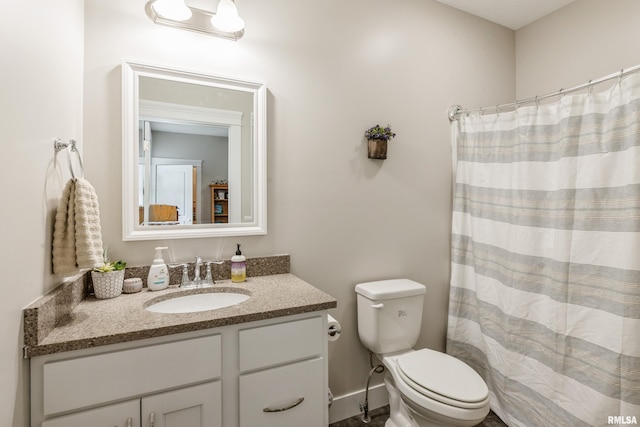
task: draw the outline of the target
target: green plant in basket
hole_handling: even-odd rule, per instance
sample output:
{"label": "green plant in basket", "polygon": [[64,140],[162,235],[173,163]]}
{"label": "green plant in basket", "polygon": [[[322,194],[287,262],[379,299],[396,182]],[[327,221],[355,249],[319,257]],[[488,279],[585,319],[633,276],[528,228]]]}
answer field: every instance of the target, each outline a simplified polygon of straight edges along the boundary
{"label": "green plant in basket", "polygon": [[102,266],[94,267],[92,271],[105,273],[115,271],[124,270],[126,266],[126,262],[121,261],[123,260],[117,260],[119,261],[111,262],[105,262]]}
{"label": "green plant in basket", "polygon": [[103,265],[94,267],[93,271],[102,273],[106,273],[116,271],[124,270],[126,266],[126,262],[120,260],[113,262],[109,261],[109,257],[108,252],[106,245],[104,245],[103,256]]}

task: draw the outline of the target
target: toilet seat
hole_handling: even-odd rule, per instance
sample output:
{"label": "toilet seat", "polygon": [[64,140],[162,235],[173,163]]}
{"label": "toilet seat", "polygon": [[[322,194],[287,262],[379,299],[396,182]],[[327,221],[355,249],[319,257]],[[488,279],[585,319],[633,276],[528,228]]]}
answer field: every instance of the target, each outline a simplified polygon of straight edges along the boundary
{"label": "toilet seat", "polygon": [[484,381],[476,371],[463,362],[447,354],[427,349],[421,349],[399,356],[396,360],[399,376],[409,387],[424,396],[450,406],[468,409],[480,408],[487,404],[488,394],[488,389]]}

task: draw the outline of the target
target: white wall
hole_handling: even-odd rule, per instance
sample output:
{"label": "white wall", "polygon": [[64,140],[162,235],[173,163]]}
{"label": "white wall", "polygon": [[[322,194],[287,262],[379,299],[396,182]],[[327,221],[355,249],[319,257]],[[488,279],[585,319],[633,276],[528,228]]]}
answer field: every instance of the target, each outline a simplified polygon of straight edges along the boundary
{"label": "white wall", "polygon": [[[104,239],[116,258],[122,258],[132,265],[149,264],[157,242],[121,242],[121,169],[121,91],[120,64],[123,58],[266,82],[268,89],[268,174],[269,230],[268,236],[234,239],[165,240],[175,260],[190,260],[196,255],[212,258],[221,245],[227,258],[232,255],[236,241],[242,243],[245,256],[291,253],[293,272],[338,299],[338,308],[331,313],[343,323],[344,331],[341,340],[330,345],[330,386],[336,395],[364,388],[369,367],[367,355],[357,336],[354,285],[363,281],[404,276],[429,285],[421,345],[443,350],[448,294],[450,214],[450,161],[448,109],[451,104],[484,105],[511,101],[515,95],[514,32],[429,0],[404,0],[398,3],[379,0],[269,0],[238,0],[238,6],[246,24],[246,36],[237,43],[155,25],[143,14],[146,0],[86,1],[85,97],[85,166],[100,198]],[[389,158],[381,162],[367,159],[363,132],[375,123],[390,124],[398,135],[390,144]]]}
{"label": "white wall", "polygon": [[[339,299],[334,315],[342,321],[345,331],[340,341],[330,344],[331,386],[336,395],[363,388],[368,370],[366,356],[357,339],[353,287],[356,282],[403,275],[430,285],[421,345],[442,349],[446,316],[449,251],[449,140],[446,110],[455,103],[470,107],[492,105],[568,87],[640,63],[638,40],[640,3],[635,0],[581,0],[517,32],[514,40],[512,32],[429,0],[405,0],[393,4],[380,0],[327,1],[237,0],[248,27],[245,38],[236,43],[156,26],[142,12],[146,0],[86,1],[84,132],[82,123],[83,1],[7,0],[7,12],[0,17],[0,50],[6,59],[0,68],[3,164],[3,201],[19,201],[18,209],[1,209],[0,254],[4,267],[0,319],[0,426],[27,426],[28,364],[22,360],[21,309],[59,283],[50,274],[52,218],[62,186],[68,177],[64,155],[54,161],[51,138],[80,139],[88,176],[100,195],[105,239],[116,255],[136,265],[149,263],[156,242],[121,242],[120,213],[120,61],[127,58],[265,81],[269,88],[269,235],[240,239],[248,256],[291,253],[294,272]],[[361,133],[375,123],[391,123],[399,136],[391,143],[389,159],[381,162],[367,159]],[[206,239],[169,242],[176,259],[211,255],[223,244],[229,257],[235,241]]]}
{"label": "white wall", "polygon": [[636,0],[578,0],[555,13],[523,28],[516,32],[517,83],[516,90],[517,97],[521,99],[554,92],[562,88],[573,87],[612,73],[640,64],[640,13],[640,3]]}
{"label": "white wall", "polygon": [[[334,315],[342,321],[345,331],[341,340],[330,345],[331,387],[336,395],[363,388],[367,371],[366,355],[357,339],[353,287],[357,282],[403,275],[430,285],[421,345],[442,349],[446,316],[449,251],[449,161],[447,109],[454,102],[469,107],[492,105],[568,87],[640,62],[638,41],[640,5],[636,0],[580,0],[552,15],[517,31],[515,39],[512,32],[429,0],[405,0],[393,4],[380,0],[327,1],[237,0],[248,26],[245,38],[236,43],[157,26],[148,21],[142,10],[146,0],[86,1],[84,139],[82,128],[82,0],[30,1],[9,0],[8,13],[0,17],[0,49],[7,60],[0,69],[3,155],[3,200],[20,200],[19,210],[2,209],[1,252],[5,275],[0,297],[3,303],[0,320],[0,426],[26,426],[28,380],[21,354],[21,309],[56,285],[50,273],[51,223],[61,188],[68,176],[64,156],[54,163],[51,137],[82,139],[88,178],[95,184],[100,197],[105,239],[116,255],[136,265],[149,263],[156,242],[120,242],[120,61],[127,58],[265,81],[269,88],[269,235],[240,239],[248,256],[291,253],[294,272],[339,299]],[[389,159],[382,161],[367,160],[361,133],[376,122],[392,124],[399,136],[391,143]],[[176,259],[213,255],[220,245],[230,257],[235,240],[206,239],[168,242]]]}
{"label": "white wall", "polygon": [[[446,316],[449,261],[449,130],[445,112],[452,103],[486,106],[514,98],[514,33],[429,0],[403,0],[401,7],[382,0],[327,1],[247,0],[237,1],[248,26],[245,38],[236,43],[154,25],[143,13],[145,0],[86,0],[28,1],[8,0],[7,13],[0,18],[0,49],[6,59],[0,69],[4,184],[2,213],[1,248],[4,275],[0,295],[3,306],[0,316],[0,426],[26,426],[28,421],[28,364],[22,358],[21,309],[60,283],[51,276],[51,240],[53,217],[63,185],[69,177],[65,156],[54,158],[51,139],[79,139],[88,179],[95,185],[100,198],[104,239],[115,255],[133,264],[149,264],[156,242],[121,242],[121,135],[120,62],[126,58],[263,81],[269,86],[269,235],[239,239],[247,256],[291,253],[294,273],[338,298],[340,306],[332,313],[344,323],[343,338],[330,346],[331,386],[336,395],[363,388],[368,368],[366,354],[356,337],[354,285],[361,281],[398,276],[407,276],[430,285],[421,345],[442,349]],[[362,134],[370,125],[391,123],[398,136],[391,144],[389,160],[367,160]],[[229,258],[236,240],[205,239],[168,242],[175,259],[214,255],[221,245]]]}
{"label": "white wall", "polygon": [[0,69],[0,135],[3,164],[0,174],[3,183],[1,193],[3,202],[0,211],[0,257],[3,273],[0,299],[2,306],[0,313],[0,426],[26,426],[28,421],[28,362],[22,359],[22,309],[55,286],[56,282],[51,274],[51,241],[53,217],[63,185],[69,177],[65,155],[60,154],[54,162],[53,137],[82,140],[83,4],[82,0],[61,0],[53,2],[48,0],[10,0],[2,2],[4,11],[0,16],[0,50],[3,60]]}

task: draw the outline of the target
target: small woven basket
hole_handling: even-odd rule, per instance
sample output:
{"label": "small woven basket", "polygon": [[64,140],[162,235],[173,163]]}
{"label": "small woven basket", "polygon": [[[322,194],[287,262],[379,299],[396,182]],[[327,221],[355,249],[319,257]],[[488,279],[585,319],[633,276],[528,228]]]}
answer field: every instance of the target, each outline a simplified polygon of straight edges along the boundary
{"label": "small woven basket", "polygon": [[97,299],[107,299],[116,297],[122,294],[124,277],[124,270],[116,270],[118,271],[104,272],[106,273],[93,271],[91,272],[94,292]]}

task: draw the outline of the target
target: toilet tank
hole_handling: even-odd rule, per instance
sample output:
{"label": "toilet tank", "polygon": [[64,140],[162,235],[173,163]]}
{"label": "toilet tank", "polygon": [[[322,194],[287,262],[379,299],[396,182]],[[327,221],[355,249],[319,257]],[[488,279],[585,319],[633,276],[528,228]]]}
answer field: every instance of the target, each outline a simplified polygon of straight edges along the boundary
{"label": "toilet tank", "polygon": [[357,294],[358,330],[361,342],[375,354],[386,354],[411,349],[416,343],[420,333],[422,318],[424,296],[426,292],[426,286],[408,279],[392,279],[387,280],[363,283],[356,285],[355,290]]}

